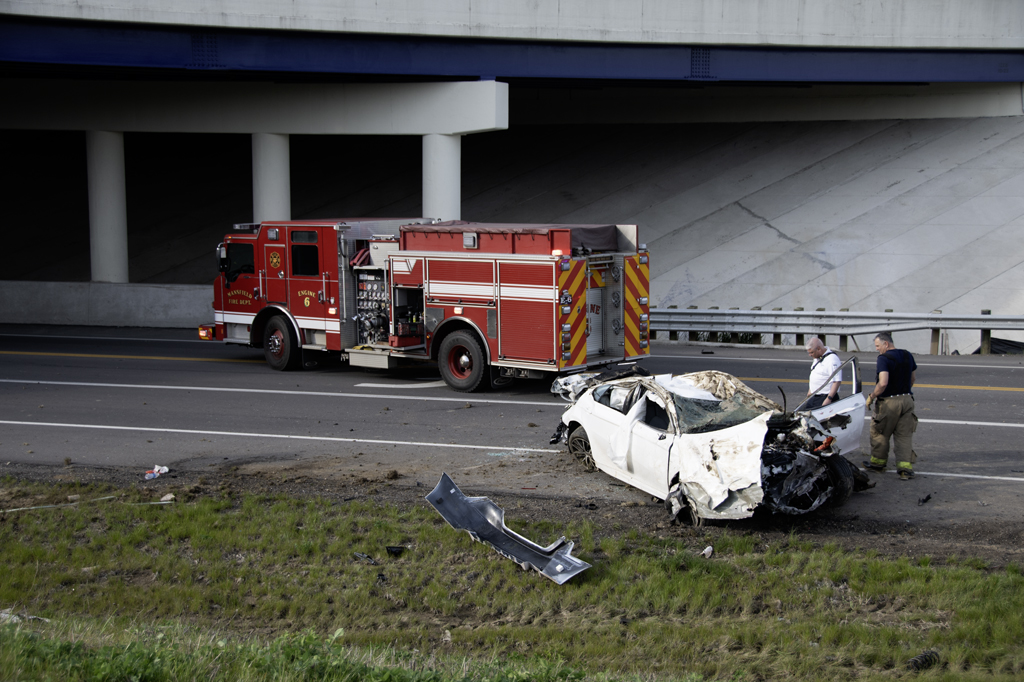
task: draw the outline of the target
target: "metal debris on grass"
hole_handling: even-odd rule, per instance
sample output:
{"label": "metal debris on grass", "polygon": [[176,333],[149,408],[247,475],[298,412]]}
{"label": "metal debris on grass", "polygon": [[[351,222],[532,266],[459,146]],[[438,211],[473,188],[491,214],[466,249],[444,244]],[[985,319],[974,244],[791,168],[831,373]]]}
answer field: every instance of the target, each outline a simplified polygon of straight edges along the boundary
{"label": "metal debris on grass", "polygon": [[590,564],[570,555],[575,544],[563,536],[547,547],[542,547],[507,528],[504,522],[504,510],[485,497],[467,497],[454,483],[447,473],[443,473],[436,487],[426,496],[427,500],[449,524],[453,529],[466,531],[473,540],[486,544],[503,556],[517,563],[525,569],[532,568],[558,584],[563,584],[575,575],[589,568]]}

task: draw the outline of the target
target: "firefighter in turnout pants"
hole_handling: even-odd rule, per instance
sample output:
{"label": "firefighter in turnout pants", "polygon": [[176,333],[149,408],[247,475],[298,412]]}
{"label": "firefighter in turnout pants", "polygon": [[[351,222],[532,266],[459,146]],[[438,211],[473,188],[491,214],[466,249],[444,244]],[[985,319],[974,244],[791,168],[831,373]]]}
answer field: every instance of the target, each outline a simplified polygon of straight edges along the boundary
{"label": "firefighter in turnout pants", "polygon": [[913,466],[917,456],[912,447],[912,439],[917,427],[918,419],[914,412],[914,400],[911,390],[916,380],[916,362],[908,351],[896,348],[889,333],[879,333],[874,340],[875,347],[879,354],[876,364],[877,378],[875,388],[865,401],[868,406],[875,402],[870,434],[871,460],[863,462],[867,469],[880,472],[885,470],[888,459],[889,441],[893,439],[898,474],[903,481],[914,477]]}

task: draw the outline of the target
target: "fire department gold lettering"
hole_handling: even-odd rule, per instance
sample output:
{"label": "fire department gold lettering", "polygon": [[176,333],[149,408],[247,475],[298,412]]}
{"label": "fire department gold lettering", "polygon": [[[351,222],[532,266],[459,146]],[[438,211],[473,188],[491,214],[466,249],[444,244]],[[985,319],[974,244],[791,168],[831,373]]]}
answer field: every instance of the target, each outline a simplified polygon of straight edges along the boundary
{"label": "fire department gold lettering", "polygon": [[229,298],[228,301],[229,304],[240,305],[251,305],[252,301],[247,299],[237,298]]}
{"label": "fire department gold lettering", "polygon": [[252,292],[242,290],[229,290],[226,295],[229,297],[245,297],[250,299],[254,298]]}
{"label": "fire department gold lettering", "polygon": [[298,296],[302,297],[313,296],[317,296],[316,292],[309,290],[301,290],[297,292]]}

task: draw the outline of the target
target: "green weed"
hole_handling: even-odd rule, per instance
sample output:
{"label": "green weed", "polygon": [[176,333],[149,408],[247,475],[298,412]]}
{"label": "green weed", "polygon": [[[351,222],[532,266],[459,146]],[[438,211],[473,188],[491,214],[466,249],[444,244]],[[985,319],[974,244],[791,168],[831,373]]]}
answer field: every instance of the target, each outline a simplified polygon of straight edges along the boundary
{"label": "green weed", "polygon": [[[361,501],[342,503],[268,496],[210,497],[164,506],[136,505],[138,494],[117,492],[117,500],[2,515],[0,528],[0,608],[53,619],[5,626],[0,634],[0,669],[25,679],[273,679],[506,680],[853,679],[890,676],[926,648],[941,652],[941,674],[961,678],[1010,679],[1024,674],[1024,579],[1016,564],[997,572],[968,557],[936,567],[929,558],[892,560],[827,545],[819,549],[796,534],[765,547],[750,534],[725,530],[713,537],[658,537],[634,529],[603,536],[586,520],[562,530],[549,523],[515,524],[517,532],[545,543],[565,532],[593,568],[559,587],[448,527],[426,504],[404,509]],[[3,489],[6,499],[67,496],[67,492],[20,484]],[[698,554],[713,539],[716,551],[710,560]],[[396,557],[385,552],[386,545],[407,548]],[[97,491],[76,487],[84,500]]]}

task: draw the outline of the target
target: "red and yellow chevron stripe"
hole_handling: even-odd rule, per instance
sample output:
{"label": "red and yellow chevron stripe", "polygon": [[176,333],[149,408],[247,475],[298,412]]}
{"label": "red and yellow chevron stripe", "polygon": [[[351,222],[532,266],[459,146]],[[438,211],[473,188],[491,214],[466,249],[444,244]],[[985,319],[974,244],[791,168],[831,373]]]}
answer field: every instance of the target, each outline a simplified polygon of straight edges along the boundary
{"label": "red and yellow chevron stripe", "polygon": [[[624,315],[625,319],[624,350],[627,359],[649,354],[649,262],[641,263],[641,255],[625,257],[623,268],[625,275]],[[648,254],[643,254],[645,262]],[[645,321],[641,324],[642,314]]]}
{"label": "red and yellow chevron stripe", "polygon": [[595,269],[591,271],[589,288],[602,288],[605,286],[604,277],[604,270]]}
{"label": "red and yellow chevron stripe", "polygon": [[[558,279],[559,299],[566,291],[573,298],[567,314],[562,312],[565,308],[560,300],[558,307],[558,323],[556,332],[558,353],[558,367],[561,369],[585,365],[586,359],[586,298],[587,282],[585,261],[570,260],[568,270],[561,269],[567,261],[561,261],[558,266]],[[569,331],[563,332],[567,324]],[[565,353],[570,354],[566,360]]]}

